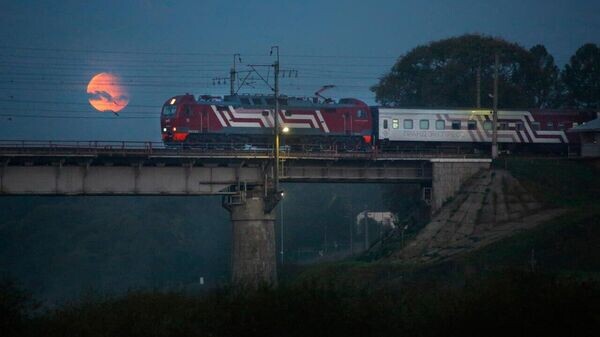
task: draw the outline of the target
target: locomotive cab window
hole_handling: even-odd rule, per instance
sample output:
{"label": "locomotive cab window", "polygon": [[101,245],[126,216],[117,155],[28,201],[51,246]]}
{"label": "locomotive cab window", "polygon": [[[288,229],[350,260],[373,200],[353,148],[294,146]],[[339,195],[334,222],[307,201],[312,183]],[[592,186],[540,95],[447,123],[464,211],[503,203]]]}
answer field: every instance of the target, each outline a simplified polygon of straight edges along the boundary
{"label": "locomotive cab window", "polygon": [[540,122],[532,122],[532,126],[533,130],[540,130]]}
{"label": "locomotive cab window", "polygon": [[366,117],[366,112],[364,110],[360,109],[358,111],[357,109],[357,114],[356,114],[358,119],[365,119]]}
{"label": "locomotive cab window", "polygon": [[393,119],[392,122],[392,128],[394,129],[398,129],[399,127],[399,120],[397,119]]}
{"label": "locomotive cab window", "polygon": [[445,128],[445,121],[443,120],[436,120],[435,127],[438,130],[444,130]]}
{"label": "locomotive cab window", "polygon": [[170,117],[175,116],[177,108],[177,106],[175,105],[168,105],[170,106],[165,106],[163,109],[163,116],[168,117]]}
{"label": "locomotive cab window", "polygon": [[461,121],[455,120],[453,120],[452,123],[452,129],[455,130],[460,130],[461,128]]}
{"label": "locomotive cab window", "polygon": [[288,116],[292,116],[292,111],[290,110],[285,110],[284,112],[285,116],[290,117]]}
{"label": "locomotive cab window", "polygon": [[388,129],[388,121],[389,120],[385,119],[383,121],[383,127],[384,129]]}
{"label": "locomotive cab window", "polygon": [[483,124],[484,130],[492,130],[492,122],[488,120],[486,120]]}
{"label": "locomotive cab window", "polygon": [[468,120],[467,125],[468,130],[476,130],[477,128],[477,126],[476,121],[469,121]]}
{"label": "locomotive cab window", "polygon": [[241,98],[240,101],[242,105],[250,105],[251,103],[250,104],[250,99],[248,98]]}
{"label": "locomotive cab window", "polygon": [[411,119],[405,119],[403,123],[404,130],[405,129],[413,129],[413,120]]}
{"label": "locomotive cab window", "polygon": [[428,130],[429,128],[429,120],[420,120],[419,123],[419,128],[423,130]]}

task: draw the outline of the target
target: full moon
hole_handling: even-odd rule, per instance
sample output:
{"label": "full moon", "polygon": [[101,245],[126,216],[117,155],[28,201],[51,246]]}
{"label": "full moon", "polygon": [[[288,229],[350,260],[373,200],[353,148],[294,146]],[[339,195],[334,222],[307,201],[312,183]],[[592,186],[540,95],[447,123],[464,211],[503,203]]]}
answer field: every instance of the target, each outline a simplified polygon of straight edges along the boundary
{"label": "full moon", "polygon": [[129,102],[129,96],[127,90],[121,83],[121,79],[117,75],[103,72],[95,75],[90,81],[87,87],[88,98],[91,105],[97,110],[103,112],[118,112],[125,108]]}

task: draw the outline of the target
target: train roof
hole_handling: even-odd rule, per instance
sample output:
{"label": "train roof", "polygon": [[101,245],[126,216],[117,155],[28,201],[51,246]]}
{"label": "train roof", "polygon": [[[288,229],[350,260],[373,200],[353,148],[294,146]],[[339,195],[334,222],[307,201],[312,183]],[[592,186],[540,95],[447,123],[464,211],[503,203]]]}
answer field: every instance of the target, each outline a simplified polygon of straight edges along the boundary
{"label": "train roof", "polygon": [[[474,114],[491,114],[492,109],[480,108],[407,108],[385,107],[373,107],[384,113],[402,113],[425,114],[455,113]],[[509,115],[530,113],[534,114],[552,116],[564,116],[587,115],[591,116],[596,114],[596,112],[589,110],[559,109],[537,109],[500,109],[498,114],[507,114]]]}
{"label": "train roof", "polygon": [[[240,95],[227,95],[223,97],[199,96],[198,103],[216,102],[218,104],[224,104],[249,108],[263,108],[268,109],[273,107],[275,103],[275,99],[274,95],[246,94]],[[280,109],[293,108],[328,109],[335,108],[352,107],[356,106],[357,100],[348,98],[341,99],[337,102],[320,100],[316,98],[285,96],[283,95],[279,97]]]}

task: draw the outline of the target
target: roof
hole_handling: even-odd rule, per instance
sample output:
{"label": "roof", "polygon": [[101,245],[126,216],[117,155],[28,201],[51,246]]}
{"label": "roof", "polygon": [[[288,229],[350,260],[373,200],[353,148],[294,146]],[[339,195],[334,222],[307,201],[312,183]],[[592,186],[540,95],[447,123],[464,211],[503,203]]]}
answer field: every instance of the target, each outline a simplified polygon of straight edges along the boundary
{"label": "roof", "polygon": [[571,132],[600,132],[600,117],[595,119],[587,122],[583,124],[573,128],[568,131]]}

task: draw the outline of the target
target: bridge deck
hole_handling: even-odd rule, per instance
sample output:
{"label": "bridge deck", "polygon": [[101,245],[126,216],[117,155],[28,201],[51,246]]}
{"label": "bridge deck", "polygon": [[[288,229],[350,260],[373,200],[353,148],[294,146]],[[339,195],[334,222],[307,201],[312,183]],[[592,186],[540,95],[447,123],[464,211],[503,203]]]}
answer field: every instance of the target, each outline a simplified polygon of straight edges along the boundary
{"label": "bridge deck", "polygon": [[[209,144],[204,148],[164,148],[152,143],[104,142],[22,142],[0,142],[0,194],[25,194],[108,195],[121,194],[144,195],[160,194],[173,195],[214,194],[226,193],[228,186],[241,184],[252,185],[266,185],[272,175],[272,148],[240,148],[240,144]],[[428,152],[396,153],[322,151],[295,152],[286,147],[281,153],[280,174],[281,181],[288,182],[417,183],[431,184],[433,163],[441,161],[464,162],[478,162],[490,160],[447,155],[443,156]]]}

